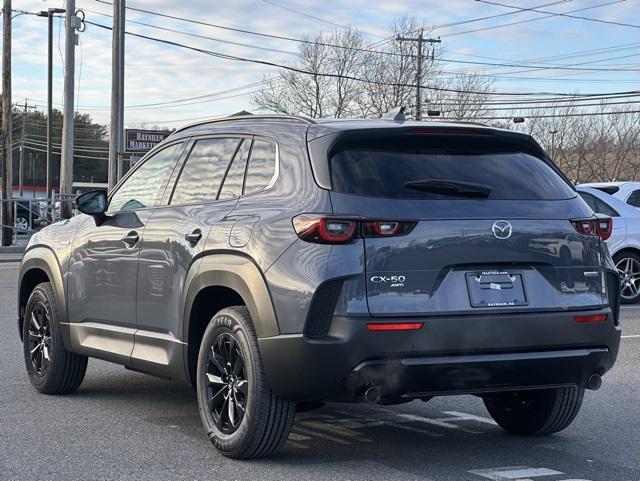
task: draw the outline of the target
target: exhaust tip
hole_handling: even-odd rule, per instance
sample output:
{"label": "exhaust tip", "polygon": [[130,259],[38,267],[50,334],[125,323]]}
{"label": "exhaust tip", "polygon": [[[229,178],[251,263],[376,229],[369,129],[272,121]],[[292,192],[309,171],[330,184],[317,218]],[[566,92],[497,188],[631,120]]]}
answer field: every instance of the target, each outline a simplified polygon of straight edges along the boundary
{"label": "exhaust tip", "polygon": [[368,403],[377,404],[381,401],[381,391],[379,386],[372,386],[367,388],[363,395],[363,399]]}
{"label": "exhaust tip", "polygon": [[589,377],[587,385],[588,389],[596,391],[597,390],[601,387],[602,383],[602,379],[600,375],[598,374],[593,374]]}

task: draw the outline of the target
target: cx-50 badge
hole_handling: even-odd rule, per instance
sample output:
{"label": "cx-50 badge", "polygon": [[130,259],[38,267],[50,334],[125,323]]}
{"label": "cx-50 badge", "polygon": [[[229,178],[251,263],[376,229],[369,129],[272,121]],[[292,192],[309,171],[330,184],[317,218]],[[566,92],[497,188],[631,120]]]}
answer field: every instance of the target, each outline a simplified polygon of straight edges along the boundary
{"label": "cx-50 badge", "polygon": [[512,234],[512,225],[507,221],[502,220],[498,220],[493,224],[491,229],[494,236],[498,239],[504,240],[509,238]]}
{"label": "cx-50 badge", "polygon": [[371,282],[375,284],[389,284],[389,287],[403,287],[406,280],[406,276],[402,275],[392,275],[390,276],[372,276],[370,279]]}

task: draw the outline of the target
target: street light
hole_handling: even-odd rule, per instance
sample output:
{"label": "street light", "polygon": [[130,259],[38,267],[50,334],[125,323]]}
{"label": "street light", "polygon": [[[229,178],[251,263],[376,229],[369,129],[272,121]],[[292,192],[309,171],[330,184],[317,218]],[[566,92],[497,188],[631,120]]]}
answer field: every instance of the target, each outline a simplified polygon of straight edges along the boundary
{"label": "street light", "polygon": [[48,74],[47,121],[47,149],[46,172],[46,197],[49,198],[52,187],[51,182],[52,148],[52,80],[53,46],[53,15],[65,13],[65,9],[57,8],[49,8],[48,10],[39,12],[38,16],[43,17],[47,17],[48,21]]}

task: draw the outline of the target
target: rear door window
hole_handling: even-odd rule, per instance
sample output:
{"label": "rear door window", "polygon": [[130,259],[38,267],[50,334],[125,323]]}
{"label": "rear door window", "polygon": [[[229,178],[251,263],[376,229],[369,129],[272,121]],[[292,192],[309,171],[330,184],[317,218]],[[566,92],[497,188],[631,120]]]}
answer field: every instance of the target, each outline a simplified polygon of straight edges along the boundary
{"label": "rear door window", "polygon": [[216,200],[224,176],[240,144],[241,138],[210,138],[196,141],[179,176],[171,201],[171,205],[179,205],[211,202]]}
{"label": "rear door window", "polygon": [[266,140],[257,139],[253,142],[245,180],[244,193],[245,195],[265,190],[275,178],[277,166],[277,148],[274,142]]}
{"label": "rear door window", "polygon": [[510,146],[498,146],[495,142],[465,143],[459,139],[414,138],[398,136],[394,138],[376,140],[372,139],[353,141],[341,145],[329,154],[329,158],[333,189],[338,192],[360,195],[404,199],[449,199],[457,197],[448,193],[439,193],[430,189],[418,188],[415,184],[448,183],[465,186],[480,185],[485,193],[489,191],[487,198],[497,200],[558,200],[576,197],[576,193],[556,171],[541,159]]}
{"label": "rear door window", "polygon": [[247,138],[242,140],[242,143],[236,153],[225,178],[219,196],[219,200],[227,200],[237,198],[242,194],[242,190],[246,166],[247,158],[251,144],[251,139]]}

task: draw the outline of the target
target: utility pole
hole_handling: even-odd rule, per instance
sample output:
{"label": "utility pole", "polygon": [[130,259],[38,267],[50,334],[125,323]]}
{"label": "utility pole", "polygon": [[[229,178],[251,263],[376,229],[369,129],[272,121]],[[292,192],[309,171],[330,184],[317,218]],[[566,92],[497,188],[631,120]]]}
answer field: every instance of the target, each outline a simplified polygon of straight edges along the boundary
{"label": "utility pole", "polygon": [[113,188],[119,180],[122,174],[122,153],[124,149],[124,138],[123,134],[124,120],[124,70],[125,50],[124,45],[126,10],[126,0],[113,0],[112,52],[112,69],[111,102],[110,132],[109,147],[108,182],[109,189]]}
{"label": "utility pole", "polygon": [[[2,199],[11,201],[13,195],[12,188],[12,106],[11,79],[11,24],[12,4],[11,0],[3,0],[3,41],[2,64],[2,128],[3,132],[2,141],[2,158],[0,164],[0,170],[1,188],[3,193]],[[0,245],[5,246],[11,245],[12,239],[13,211],[11,202],[0,202]]]}
{"label": "utility pole", "polygon": [[73,174],[74,110],[74,86],[75,64],[76,26],[77,18],[75,14],[75,0],[67,0],[65,16],[65,51],[64,74],[63,119],[60,177],[61,211],[62,218],[70,218],[72,214],[71,209],[71,201]]}
{"label": "utility pole", "polygon": [[555,136],[558,132],[558,130],[551,130],[548,132],[552,135],[551,150],[551,156],[552,160],[555,160]]}
{"label": "utility pole", "polygon": [[53,15],[65,13],[65,10],[60,8],[49,8],[48,10],[39,12],[38,16],[45,17],[48,19],[48,51],[47,90],[47,147],[46,170],[46,193],[44,197],[51,198],[52,190],[52,181],[51,177],[52,167],[52,124],[53,120],[52,97],[52,89],[53,49]]}
{"label": "utility pole", "polygon": [[417,42],[417,52],[416,59],[417,63],[416,68],[416,94],[415,117],[416,120],[422,120],[422,86],[423,76],[422,72],[423,68],[423,44],[428,43],[432,44],[441,43],[440,38],[434,39],[424,37],[424,29],[420,29],[419,36],[414,38],[408,37],[401,37],[399,36],[395,39],[400,42],[406,41],[411,42]]}
{"label": "utility pole", "polygon": [[[24,193],[24,158],[25,146],[26,128],[28,112],[28,108],[37,108],[34,106],[29,106],[26,98],[23,108],[22,124],[21,133],[21,141],[19,161],[19,197],[22,197]],[[32,191],[35,186],[32,179]]]}

